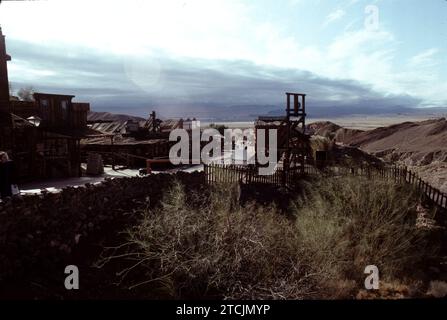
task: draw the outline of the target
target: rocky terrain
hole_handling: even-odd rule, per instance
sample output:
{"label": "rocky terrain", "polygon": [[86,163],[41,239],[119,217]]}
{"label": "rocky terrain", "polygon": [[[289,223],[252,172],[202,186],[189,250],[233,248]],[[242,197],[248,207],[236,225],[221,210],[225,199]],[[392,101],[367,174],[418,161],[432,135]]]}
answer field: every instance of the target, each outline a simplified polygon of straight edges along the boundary
{"label": "rocky terrain", "polygon": [[331,139],[335,139],[336,142],[355,147],[388,161],[405,165],[418,172],[421,177],[434,186],[447,193],[447,120],[443,118],[436,119],[417,122],[406,122],[385,127],[381,127],[371,130],[360,130],[344,128],[334,123],[328,121],[322,122],[316,122],[308,125],[308,130],[316,135],[324,136]]}
{"label": "rocky terrain", "polygon": [[129,120],[138,121],[144,121],[145,119],[141,117],[134,116],[122,114],[116,114],[108,112],[98,112],[90,111],[87,116],[87,120],[90,121],[125,121]]}

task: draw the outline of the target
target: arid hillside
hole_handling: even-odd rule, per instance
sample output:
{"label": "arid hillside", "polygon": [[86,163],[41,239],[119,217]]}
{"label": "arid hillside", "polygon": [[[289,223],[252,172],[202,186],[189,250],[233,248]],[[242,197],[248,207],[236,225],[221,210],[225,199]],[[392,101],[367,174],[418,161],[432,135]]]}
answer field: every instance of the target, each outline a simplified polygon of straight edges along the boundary
{"label": "arid hillside", "polygon": [[313,123],[308,126],[311,131],[315,134],[324,136],[335,140],[340,143],[360,148],[362,150],[377,156],[385,160],[399,163],[411,167],[419,172],[420,176],[442,190],[447,191],[447,121],[444,117],[439,119],[429,120],[418,122],[406,122],[385,127],[381,127],[367,131],[348,129],[339,126],[331,122],[319,122]]}
{"label": "arid hillside", "polygon": [[87,120],[90,121],[125,121],[129,120],[140,121],[146,120],[143,118],[129,115],[121,114],[116,114],[108,112],[97,112],[91,111],[88,113]]}

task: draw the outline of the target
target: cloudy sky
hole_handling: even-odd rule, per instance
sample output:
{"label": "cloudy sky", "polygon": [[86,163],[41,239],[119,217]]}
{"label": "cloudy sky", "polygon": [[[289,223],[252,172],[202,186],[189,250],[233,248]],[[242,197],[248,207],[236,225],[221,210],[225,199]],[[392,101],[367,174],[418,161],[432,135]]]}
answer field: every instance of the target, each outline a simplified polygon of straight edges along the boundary
{"label": "cloudy sky", "polygon": [[414,107],[447,106],[447,0],[313,0],[253,1],[233,0],[91,1],[48,0],[44,1],[2,1],[0,8],[0,22],[12,60],[9,64],[9,75],[13,91],[30,85],[37,91],[70,93],[76,95],[76,101],[89,101],[95,110],[145,115],[153,107],[159,110],[212,110],[217,107],[232,106],[282,106],[285,90],[308,93],[309,106],[324,106],[361,108],[365,105],[392,108],[397,106]]}

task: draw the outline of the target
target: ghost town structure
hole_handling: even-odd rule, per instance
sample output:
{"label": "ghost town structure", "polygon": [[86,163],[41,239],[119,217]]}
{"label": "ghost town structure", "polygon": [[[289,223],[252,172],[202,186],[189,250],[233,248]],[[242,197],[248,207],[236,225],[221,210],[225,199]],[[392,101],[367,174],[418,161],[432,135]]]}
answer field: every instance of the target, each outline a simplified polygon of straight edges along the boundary
{"label": "ghost town structure", "polygon": [[[310,137],[306,131],[305,123],[306,111],[306,95],[301,93],[286,92],[286,104],[285,115],[281,116],[260,116],[255,123],[256,158],[254,166],[215,165],[217,164],[205,165],[205,176],[208,183],[222,182],[229,183],[239,182],[249,184],[257,183],[264,184],[271,184],[279,186],[292,187],[300,178],[314,169],[312,165],[313,159],[310,142]],[[270,136],[269,130],[275,130],[277,139],[276,144],[277,147],[273,149],[276,154],[277,163],[273,174],[265,175],[258,175],[258,167],[262,165],[258,158],[271,152],[269,137]],[[261,141],[264,136],[267,141]]]}
{"label": "ghost town structure", "polygon": [[187,129],[191,127],[191,123],[196,119],[170,119],[162,121],[156,117],[155,111],[153,111],[147,120],[103,121],[93,121],[88,124],[89,128],[100,134],[96,136],[88,136],[81,141],[81,147],[84,155],[91,153],[100,154],[106,163],[114,166],[119,165],[129,167],[147,167],[149,171],[153,165],[169,165],[169,151],[171,147],[175,142],[169,141],[169,136],[170,132],[176,129]]}
{"label": "ghost town structure", "polygon": [[[32,101],[22,101],[10,96],[7,62],[11,60],[11,56],[7,54],[5,39],[0,26],[0,151],[6,152],[15,163],[16,181],[21,182],[43,178],[80,176],[85,172],[81,164],[95,159],[110,165],[147,166],[148,172],[153,164],[169,164],[169,151],[174,142],[169,140],[169,133],[176,128],[190,130],[193,120],[159,120],[154,111],[146,121],[88,121],[89,103],[73,102],[74,95],[42,93],[34,93]],[[287,92],[285,115],[281,116],[259,117],[255,124],[255,136],[260,129],[277,131],[277,170],[272,176],[261,176],[254,174],[253,166],[217,165],[204,165],[205,181],[209,183],[222,181],[229,182],[264,183],[285,186],[291,186],[301,175],[312,173],[315,169],[309,136],[305,126],[306,108],[306,94]],[[379,168],[362,167],[358,170],[368,176],[391,177],[414,185],[433,202],[443,208],[447,208],[447,195],[432,187],[407,169],[386,166]],[[269,140],[265,144],[265,153],[269,152]],[[357,172],[354,168],[350,168],[351,173]],[[259,161],[255,161],[255,166],[259,165]],[[337,172],[341,168],[333,167]]]}
{"label": "ghost town structure", "polygon": [[[21,101],[17,98],[10,95],[7,62],[11,60],[11,56],[6,53],[5,37],[0,29],[0,151],[6,151],[15,163],[17,181],[22,182],[44,178],[67,177],[74,177],[83,175],[82,163],[95,159],[102,164],[133,166],[145,166],[154,163],[168,163],[169,148],[173,143],[168,140],[170,131],[179,128],[187,128],[193,120],[161,120],[156,118],[156,113],[152,112],[149,118],[143,121],[88,121],[89,103],[74,102],[74,95],[42,93],[34,93],[32,101]],[[90,173],[102,173],[101,166],[96,170],[90,170]],[[97,157],[90,157],[93,153]]]}
{"label": "ghost town structure", "polygon": [[[159,120],[153,111],[147,120],[137,121],[133,120],[119,121],[96,120],[88,122],[89,103],[74,102],[74,95],[42,93],[34,93],[32,101],[22,101],[10,96],[7,63],[11,58],[6,52],[5,37],[0,30],[0,150],[7,152],[15,163],[18,182],[44,178],[81,176],[83,172],[82,162],[91,166],[85,172],[93,174],[101,174],[103,164],[109,164],[114,168],[118,165],[130,167],[147,167],[147,171],[151,172],[151,166],[162,164],[169,165],[169,150],[176,142],[168,140],[171,130],[180,129],[190,130],[195,119]],[[260,117],[255,124],[256,136],[259,129],[269,130],[273,129],[278,132],[278,144],[277,157],[284,172],[292,169],[303,173],[305,158],[308,153],[308,137],[305,133],[305,94],[287,93],[287,107],[285,116],[277,117]],[[266,141],[265,155],[269,153],[269,142]],[[207,142],[201,142],[204,146]]]}
{"label": "ghost town structure", "polygon": [[34,101],[19,101],[10,98],[7,63],[11,58],[6,52],[5,37],[0,29],[0,150],[6,151],[15,163],[17,177],[20,182],[37,178],[54,177],[79,176],[81,174],[80,139],[88,134],[88,129],[86,123],[87,113],[90,108],[88,103],[77,103],[72,101],[74,95],[67,95],[38,93],[34,93]]}

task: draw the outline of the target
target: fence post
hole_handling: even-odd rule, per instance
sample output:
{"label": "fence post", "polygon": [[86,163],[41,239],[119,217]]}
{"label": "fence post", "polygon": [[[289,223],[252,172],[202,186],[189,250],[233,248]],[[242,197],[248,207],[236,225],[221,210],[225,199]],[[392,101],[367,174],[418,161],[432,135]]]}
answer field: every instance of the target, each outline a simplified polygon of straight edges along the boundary
{"label": "fence post", "polygon": [[436,197],[436,204],[439,204],[440,194],[439,190],[436,190],[436,194],[437,192]]}
{"label": "fence post", "polygon": [[247,171],[247,176],[246,181],[247,179],[247,184],[251,184],[252,176],[251,178],[252,167],[250,166]]}

